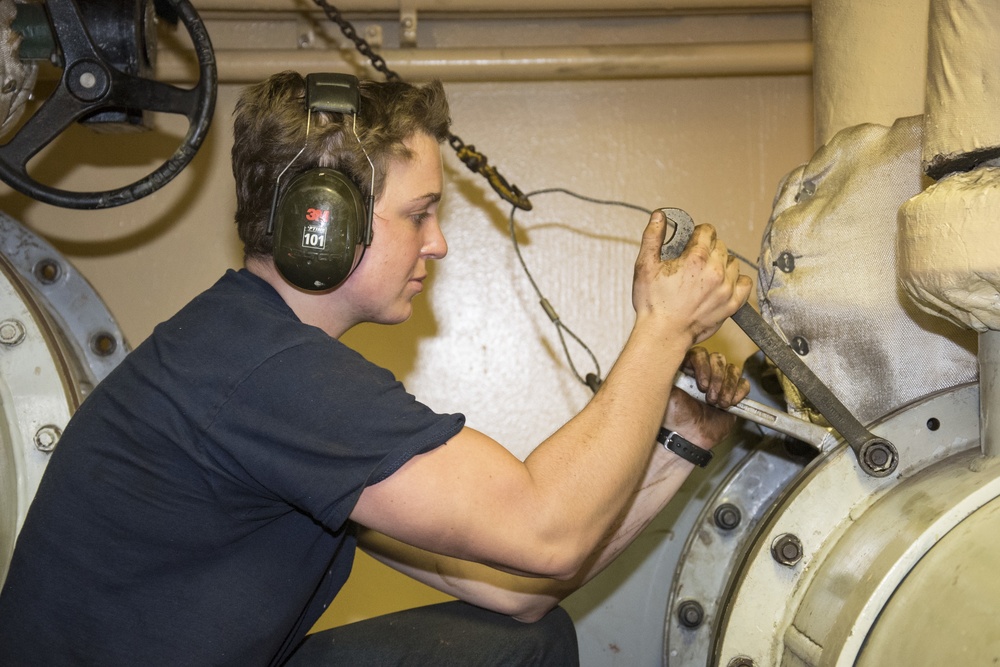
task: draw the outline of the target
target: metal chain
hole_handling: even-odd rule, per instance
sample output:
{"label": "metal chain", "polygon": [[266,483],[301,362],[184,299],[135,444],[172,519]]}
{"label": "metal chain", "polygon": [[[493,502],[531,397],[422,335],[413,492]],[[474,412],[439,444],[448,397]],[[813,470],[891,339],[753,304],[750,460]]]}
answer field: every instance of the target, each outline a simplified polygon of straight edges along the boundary
{"label": "metal chain", "polygon": [[[488,158],[476,150],[473,145],[466,145],[461,138],[449,131],[449,144],[455,151],[459,159],[472,171],[485,177],[495,191],[506,201],[523,210],[531,210],[532,204],[516,185],[511,184],[488,162]],[[359,53],[368,58],[374,68],[385,76],[387,81],[403,81],[398,74],[389,68],[384,58],[373,51],[369,43],[359,35],[351,23],[344,18],[340,11],[325,0],[314,0],[315,4],[320,7],[328,18],[338,25],[345,37],[352,41]]]}

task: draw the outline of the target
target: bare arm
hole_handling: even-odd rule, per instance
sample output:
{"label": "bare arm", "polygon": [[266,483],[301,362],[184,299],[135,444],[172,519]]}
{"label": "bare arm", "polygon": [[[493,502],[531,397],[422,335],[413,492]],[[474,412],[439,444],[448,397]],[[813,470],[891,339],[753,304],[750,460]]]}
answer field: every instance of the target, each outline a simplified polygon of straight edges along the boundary
{"label": "bare arm", "polygon": [[[462,600],[529,622],[539,619],[569,594],[586,583],[613,562],[673,497],[693,468],[692,464],[651,443],[649,464],[642,481],[633,492],[623,515],[605,538],[572,578],[565,580],[519,576],[477,563],[437,554],[410,546],[373,531],[362,531],[361,547],[378,560],[422,582]],[[734,419],[726,413],[696,402],[681,391],[673,390],[663,426],[682,433],[689,439],[707,449],[714,447],[731,429]],[[699,379],[699,385],[711,403],[724,408],[736,403],[747,395],[750,386],[734,366],[726,364],[721,355],[709,355],[704,349],[696,348],[689,353],[686,369]]]}
{"label": "bare arm", "polygon": [[363,530],[360,537],[360,546],[376,559],[393,568],[436,589],[472,604],[528,622],[539,620],[565,597],[589,581],[609,565],[638,535],[674,494],[691,470],[690,464],[662,450],[653,454],[653,458],[671,459],[664,465],[649,467],[657,470],[656,475],[648,474],[631,499],[627,513],[572,578],[563,580],[541,577],[528,577],[507,572],[479,563],[438,554],[411,546],[370,530]]}
{"label": "bare arm", "polygon": [[[443,446],[414,458],[387,479],[364,490],[351,518],[358,523],[413,546],[519,573],[569,579],[576,576],[625,512],[641,480],[649,471],[651,444],[665,413],[674,373],[691,345],[708,337],[746,300],[750,285],[709,226],[699,226],[683,256],[669,263],[658,260],[666,222],[657,211],[644,232],[633,290],[636,323],[627,343],[602,387],[583,411],[535,449],[523,463],[489,437],[467,428]],[[665,468],[670,457],[653,468]]]}

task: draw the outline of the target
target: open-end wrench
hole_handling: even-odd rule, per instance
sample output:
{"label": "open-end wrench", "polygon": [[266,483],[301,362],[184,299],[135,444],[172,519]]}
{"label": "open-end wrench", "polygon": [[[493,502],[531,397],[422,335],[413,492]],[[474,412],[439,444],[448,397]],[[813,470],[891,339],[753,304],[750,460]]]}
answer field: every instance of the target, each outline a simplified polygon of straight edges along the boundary
{"label": "open-end wrench", "polygon": [[[726,411],[739,417],[786,435],[810,445],[820,452],[826,452],[833,448],[839,440],[839,436],[830,429],[793,416],[781,410],[750,399],[744,399],[735,405],[729,407]],[[708,403],[704,393],[698,388],[696,379],[683,373],[678,373],[673,384],[700,402]]]}
{"label": "open-end wrench", "polygon": [[[882,477],[890,475],[898,465],[898,452],[892,443],[871,433],[842,403],[749,304],[745,302],[731,317],[747,335],[833,427],[854,451],[860,466],[869,476]],[[675,230],[661,247],[661,259],[666,260],[680,256],[693,233],[694,223],[688,213],[676,208],[660,208]]]}

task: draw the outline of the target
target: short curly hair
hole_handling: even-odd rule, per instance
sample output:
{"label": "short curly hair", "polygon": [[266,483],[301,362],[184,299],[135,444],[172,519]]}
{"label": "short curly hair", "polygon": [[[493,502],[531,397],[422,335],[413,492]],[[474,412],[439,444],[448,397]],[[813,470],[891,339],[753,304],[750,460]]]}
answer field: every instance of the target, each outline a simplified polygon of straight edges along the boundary
{"label": "short curly hair", "polygon": [[298,73],[285,71],[247,88],[237,102],[234,113],[234,141],[232,151],[232,165],[236,184],[237,206],[235,219],[246,258],[271,257],[273,252],[273,237],[267,233],[270,209],[278,176],[300,150],[304,149],[282,178],[281,187],[285,187],[297,174],[316,167],[330,167],[342,171],[357,184],[366,199],[371,187],[371,169],[361,144],[375,166],[374,195],[377,200],[382,193],[388,161],[399,158],[408,159],[412,155],[403,142],[418,133],[426,133],[442,143],[448,136],[450,123],[448,104],[442,85],[437,81],[421,86],[396,81],[384,82],[363,81],[359,83],[360,97],[356,128],[360,144],[354,134],[353,117],[344,114],[313,111],[308,138],[306,132],[305,79]]}

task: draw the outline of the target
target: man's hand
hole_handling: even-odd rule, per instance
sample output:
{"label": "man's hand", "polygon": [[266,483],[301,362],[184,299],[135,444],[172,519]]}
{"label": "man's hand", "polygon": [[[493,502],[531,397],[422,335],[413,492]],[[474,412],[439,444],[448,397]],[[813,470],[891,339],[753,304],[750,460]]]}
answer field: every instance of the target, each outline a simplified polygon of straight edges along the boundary
{"label": "man's hand", "polygon": [[660,260],[660,249],[665,237],[667,223],[662,211],[654,211],[645,230],[635,267],[633,286],[633,304],[639,320],[651,316],[659,318],[666,324],[670,335],[689,336],[687,345],[700,343],[718,330],[724,320],[737,310],[748,298],[751,286],[750,278],[740,274],[736,260],[728,254],[727,248],[710,225],[697,225],[687,247],[678,259],[666,261]]}
{"label": "man's hand", "polygon": [[750,388],[749,382],[741,376],[741,369],[727,361],[722,353],[710,353],[703,347],[694,347],[688,352],[681,370],[695,378],[699,389],[704,392],[709,405],[694,399],[678,388],[673,389],[670,397],[664,422],[664,427],[679,433],[696,444],[709,449],[723,439],[735,425],[736,417],[724,411],[747,396]]}

